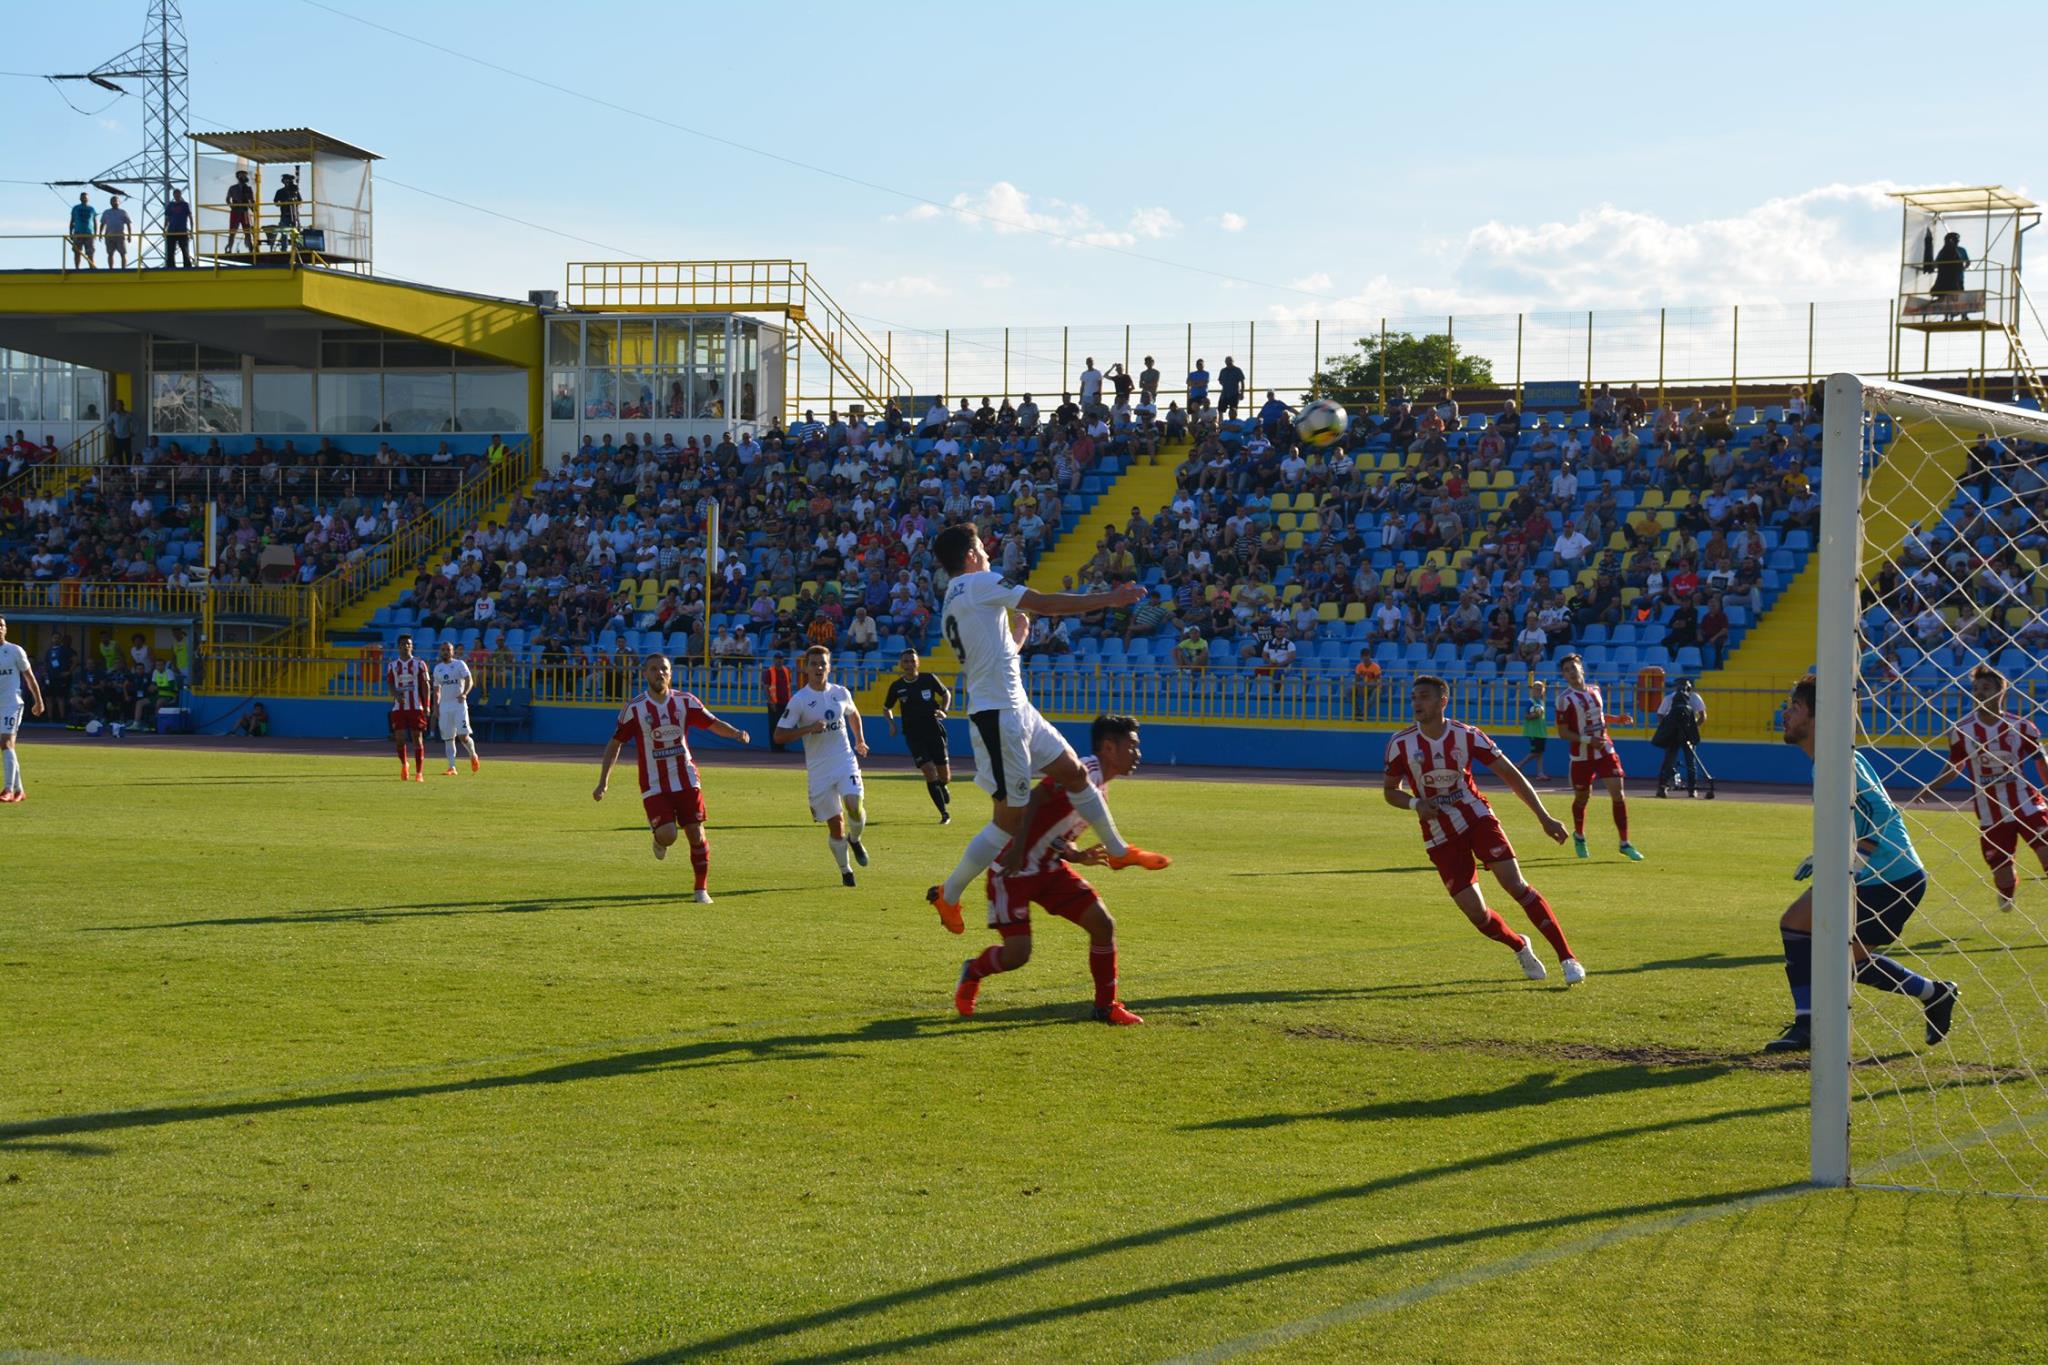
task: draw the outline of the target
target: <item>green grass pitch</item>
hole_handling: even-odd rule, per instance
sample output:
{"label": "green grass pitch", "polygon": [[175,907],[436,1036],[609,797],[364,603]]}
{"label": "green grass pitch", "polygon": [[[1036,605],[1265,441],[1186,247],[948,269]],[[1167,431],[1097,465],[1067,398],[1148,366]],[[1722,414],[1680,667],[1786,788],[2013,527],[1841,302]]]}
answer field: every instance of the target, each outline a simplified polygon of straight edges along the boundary
{"label": "green grass pitch", "polygon": [[[1806,1073],[1751,1056],[1788,1016],[1774,923],[1809,835],[1803,806],[1634,801],[1641,866],[1621,862],[1599,805],[1590,863],[1542,843],[1525,811],[1503,800],[1504,821],[1593,975],[1581,988],[1531,984],[1446,901],[1410,821],[1359,785],[1214,784],[1132,778],[1111,791],[1125,833],[1178,859],[1166,873],[1094,874],[1119,925],[1124,997],[1149,1023],[1121,1031],[1090,1024],[1084,935],[1044,921],[1030,966],[987,983],[977,1019],[955,1020],[949,999],[960,961],[991,938],[943,934],[921,896],[980,822],[983,797],[957,783],[960,820],[941,830],[914,776],[870,775],[872,869],[846,891],[805,808],[801,771],[707,766],[716,905],[690,906],[687,859],[652,860],[629,767],[597,806],[590,764],[487,762],[482,775],[398,785],[391,760],[24,743],[30,802],[0,809],[0,1353],[139,1360],[580,1359],[922,1360],[1883,1358],[2048,1358],[2048,1204],[1954,1194],[1804,1191]],[[1911,1002],[1858,991],[1859,1022],[1915,1028]],[[2020,1059],[1989,1055],[1962,1093],[1990,1096]],[[1943,853],[1934,875],[1978,888],[1981,869]],[[1919,1054],[1904,1047],[1882,1074],[1921,1079]],[[2037,1033],[1981,1044],[2042,1057]],[[2030,879],[2021,894],[2048,921],[2048,888]]]}

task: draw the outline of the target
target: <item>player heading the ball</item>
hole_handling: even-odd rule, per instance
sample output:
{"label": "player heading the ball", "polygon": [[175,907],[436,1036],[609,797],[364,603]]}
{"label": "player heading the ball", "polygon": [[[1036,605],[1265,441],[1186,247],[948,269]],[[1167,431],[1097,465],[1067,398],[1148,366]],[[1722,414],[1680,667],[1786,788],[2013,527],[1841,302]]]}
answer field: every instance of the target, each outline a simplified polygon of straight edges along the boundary
{"label": "player heading the ball", "polygon": [[861,840],[866,824],[862,776],[858,760],[868,753],[855,700],[848,689],[831,681],[832,654],[824,645],[813,645],[805,652],[800,663],[803,685],[793,693],[774,729],[777,745],[803,740],[812,819],[826,823],[830,848],[845,886],[854,887],[857,881],[848,861],[849,855],[864,868],[870,860]]}
{"label": "player heading the ball", "polygon": [[680,829],[688,839],[695,882],[694,900],[701,904],[713,903],[708,891],[709,847],[703,828],[706,811],[698,775],[687,739],[688,730],[698,727],[745,745],[749,740],[747,733],[713,716],[693,694],[678,692],[671,687],[672,665],[666,655],[648,657],[641,672],[647,688],[623,707],[602,759],[600,778],[592,798],[601,802],[623,743],[635,744],[643,806],[652,833],[654,858],[664,860]]}
{"label": "player heading the ball", "polygon": [[1453,901],[1481,933],[1513,949],[1527,978],[1542,981],[1548,973],[1526,936],[1516,933],[1486,904],[1475,873],[1483,863],[1555,950],[1567,987],[1586,978],[1547,900],[1523,879],[1514,851],[1489,803],[1474,784],[1470,765],[1484,762],[1538,818],[1547,837],[1561,845],[1567,837],[1564,825],[1549,814],[1527,778],[1481,729],[1447,718],[1449,682],[1435,675],[1419,675],[1412,684],[1411,703],[1416,723],[1390,737],[1387,749],[1383,793],[1386,803],[1417,814],[1425,847]]}
{"label": "player heading the ball", "polygon": [[1129,582],[1099,593],[1044,594],[1010,582],[992,570],[976,524],[962,523],[943,529],[933,541],[933,551],[949,577],[942,611],[943,633],[960,657],[969,699],[970,735],[977,765],[975,782],[993,798],[992,821],[974,836],[957,866],[942,885],[929,888],[927,897],[950,933],[964,932],[960,902],[968,883],[985,871],[1008,841],[1025,830],[1024,814],[1033,777],[1045,774],[1067,793],[1076,811],[1100,838],[1112,870],[1134,865],[1156,870],[1171,860],[1126,843],[1117,830],[1102,794],[1060,732],[1042,718],[1030,701],[1022,683],[1019,648],[1028,630],[1028,613],[1071,616],[1134,605],[1145,596],[1145,589]]}

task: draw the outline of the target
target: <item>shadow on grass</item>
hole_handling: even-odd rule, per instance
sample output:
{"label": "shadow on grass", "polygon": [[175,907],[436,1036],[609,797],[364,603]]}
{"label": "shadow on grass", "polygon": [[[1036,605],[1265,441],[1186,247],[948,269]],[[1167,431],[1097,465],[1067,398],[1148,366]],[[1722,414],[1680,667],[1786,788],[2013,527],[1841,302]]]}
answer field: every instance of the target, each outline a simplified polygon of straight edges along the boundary
{"label": "shadow on grass", "polygon": [[[844,1325],[904,1307],[1058,1268],[1092,1261],[1129,1250],[1221,1233],[1306,1210],[1356,1201],[1473,1172],[1501,1168],[1578,1148],[1804,1110],[1805,1100],[1727,1110],[1545,1141],[1184,1221],[1017,1260],[640,1356],[643,1363],[683,1360],[760,1347],[803,1333]],[[1771,1187],[1592,1210],[1315,1255],[1206,1275],[999,1317],[982,1318],[911,1335],[870,1341],[823,1354],[799,1356],[783,1348],[767,1352],[780,1359],[850,1360],[969,1340],[1057,1320],[1126,1308],[1149,1302],[1220,1291],[1282,1276],[1373,1261],[1534,1232],[1716,1204],[1781,1188]]]}
{"label": "shadow on grass", "polygon": [[1747,968],[1783,965],[1783,953],[1736,956],[1718,952],[1706,952],[1689,957],[1645,962],[1626,967],[1604,969],[1599,973],[1602,977],[1665,971],[1682,971],[1733,968]]}
{"label": "shadow on grass", "polygon": [[[1225,874],[1234,878],[1324,877],[1398,875],[1428,873],[1440,876],[1439,869],[1432,865],[1359,868],[1287,869],[1264,871],[1237,871]],[[1521,867],[1563,866],[1577,860],[1560,857],[1522,857],[1517,860]]]}
{"label": "shadow on grass", "polygon": [[[645,904],[690,905],[688,891],[569,896],[539,899],[455,901],[344,908],[134,924],[87,926],[80,933],[125,933],[205,927],[339,923],[369,923],[420,917],[445,917],[498,914],[526,914],[569,909],[597,909]],[[718,900],[801,889],[792,887],[761,887],[718,891]]]}
{"label": "shadow on grass", "polygon": [[[26,1138],[57,1137],[271,1113],[366,1104],[530,1086],[546,1086],[736,1063],[825,1060],[846,1055],[838,1050],[872,1043],[969,1036],[1008,1029],[1076,1024],[1089,1020],[1086,1006],[1056,1003],[979,1012],[971,1022],[940,1014],[877,1020],[849,1029],[756,1038],[725,1038],[627,1052],[499,1075],[298,1095],[192,1103],[69,1115],[0,1124],[0,1151]],[[1244,1005],[1304,1003],[1363,998],[1394,991],[1423,996],[1467,984],[1454,982],[1435,987],[1390,983],[1366,987],[1193,994],[1144,1000],[1146,1007],[1165,1010]]]}
{"label": "shadow on grass", "polygon": [[189,787],[208,787],[224,785],[265,785],[290,786],[303,789],[310,785],[325,787],[340,783],[389,783],[389,776],[374,776],[367,774],[321,774],[316,777],[299,774],[194,776],[177,778],[143,779],[119,782],[95,782],[67,783],[67,787],[86,788]]}
{"label": "shadow on grass", "polygon": [[1714,1080],[1741,1068],[1711,1064],[1678,1068],[1641,1066],[1610,1067],[1560,1078],[1556,1071],[1537,1072],[1498,1088],[1453,1095],[1373,1103],[1333,1110],[1236,1116],[1183,1126],[1182,1131],[1205,1131],[1263,1129],[1311,1121],[1358,1122],[1466,1117],[1561,1101],[1663,1089]]}

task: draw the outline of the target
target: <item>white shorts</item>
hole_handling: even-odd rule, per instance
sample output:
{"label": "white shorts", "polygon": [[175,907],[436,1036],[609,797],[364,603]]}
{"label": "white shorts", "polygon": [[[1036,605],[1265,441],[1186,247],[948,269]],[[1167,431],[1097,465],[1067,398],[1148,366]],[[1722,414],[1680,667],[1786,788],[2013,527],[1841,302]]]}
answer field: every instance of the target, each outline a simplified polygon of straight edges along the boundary
{"label": "white shorts", "polygon": [[1019,710],[992,710],[972,713],[969,718],[971,742],[976,763],[975,784],[995,799],[1019,808],[1027,804],[1033,779],[1064,755],[1071,758],[1075,753],[1062,734],[1027,703]]}
{"label": "white shorts", "polygon": [[860,801],[863,797],[863,787],[861,774],[857,771],[811,784],[809,791],[809,804],[814,820],[822,822],[843,814],[845,801]]}
{"label": "white shorts", "polygon": [[460,737],[470,736],[472,732],[466,703],[443,703],[438,707],[440,734],[444,740]]}
{"label": "white shorts", "polygon": [[20,704],[8,709],[0,710],[0,735],[8,736],[17,735],[26,710]]}

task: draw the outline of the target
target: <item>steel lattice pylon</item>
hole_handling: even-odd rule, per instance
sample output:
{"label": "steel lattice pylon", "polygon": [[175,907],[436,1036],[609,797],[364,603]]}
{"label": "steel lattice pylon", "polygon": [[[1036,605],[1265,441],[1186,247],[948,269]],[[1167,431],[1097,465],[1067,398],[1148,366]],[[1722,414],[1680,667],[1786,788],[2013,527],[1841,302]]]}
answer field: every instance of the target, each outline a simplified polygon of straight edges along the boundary
{"label": "steel lattice pylon", "polygon": [[187,48],[184,25],[177,0],[150,0],[144,40],[88,72],[53,75],[52,80],[85,80],[112,90],[127,90],[122,81],[142,82],[145,137],[143,150],[87,180],[51,182],[57,185],[93,185],[109,192],[131,193],[140,201],[134,216],[146,238],[162,231],[163,206],[171,190],[188,188],[186,143],[189,130]]}

